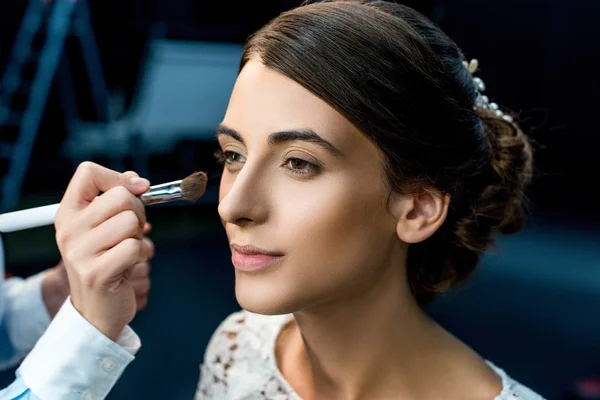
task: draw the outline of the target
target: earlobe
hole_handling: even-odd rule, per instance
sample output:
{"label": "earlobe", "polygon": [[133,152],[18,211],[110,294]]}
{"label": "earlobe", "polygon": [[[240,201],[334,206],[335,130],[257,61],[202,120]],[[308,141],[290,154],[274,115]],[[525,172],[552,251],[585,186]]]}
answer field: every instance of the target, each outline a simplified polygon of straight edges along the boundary
{"label": "earlobe", "polygon": [[424,191],[415,195],[398,196],[393,199],[391,206],[391,210],[397,221],[396,230],[399,239],[406,243],[416,243],[424,241],[431,236],[438,230],[445,220],[447,215],[450,199],[449,195],[431,191]]}

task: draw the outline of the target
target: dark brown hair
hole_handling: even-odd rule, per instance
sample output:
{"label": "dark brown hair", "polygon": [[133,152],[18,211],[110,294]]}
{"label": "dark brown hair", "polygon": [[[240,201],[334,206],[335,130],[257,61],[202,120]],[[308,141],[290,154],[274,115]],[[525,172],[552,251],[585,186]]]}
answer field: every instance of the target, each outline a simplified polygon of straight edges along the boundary
{"label": "dark brown hair", "polygon": [[409,247],[407,275],[412,290],[420,304],[429,302],[446,289],[467,279],[473,272],[481,254],[492,244],[494,232],[513,233],[522,229],[524,222],[522,206],[525,185],[530,181],[532,169],[532,151],[528,140],[516,123],[510,123],[485,110],[473,111],[477,93],[470,72],[462,65],[465,58],[455,43],[430,21],[411,8],[383,1],[336,0],[307,4],[282,14],[249,38],[241,61],[240,70],[250,58],[257,58],[265,65],[291,78],[339,111],[377,145],[384,155],[383,163],[391,190],[405,194],[434,188],[436,192],[452,196],[448,216],[440,229],[429,239]]}

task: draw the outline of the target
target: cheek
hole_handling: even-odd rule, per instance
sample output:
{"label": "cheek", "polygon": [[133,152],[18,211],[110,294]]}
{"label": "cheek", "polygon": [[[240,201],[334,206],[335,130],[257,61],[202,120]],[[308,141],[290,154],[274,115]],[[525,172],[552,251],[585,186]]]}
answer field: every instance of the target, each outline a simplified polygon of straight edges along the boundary
{"label": "cheek", "polygon": [[333,183],[329,182],[320,188],[311,188],[310,193],[289,193],[289,201],[279,205],[281,219],[277,226],[281,228],[278,233],[279,238],[284,239],[288,248],[293,249],[294,263],[299,268],[294,268],[294,273],[300,278],[318,281],[324,276],[335,278],[344,275],[356,273],[360,275],[366,264],[379,262],[376,257],[385,253],[384,249],[393,235],[393,227],[385,222],[386,217],[379,192],[357,187],[351,182]]}

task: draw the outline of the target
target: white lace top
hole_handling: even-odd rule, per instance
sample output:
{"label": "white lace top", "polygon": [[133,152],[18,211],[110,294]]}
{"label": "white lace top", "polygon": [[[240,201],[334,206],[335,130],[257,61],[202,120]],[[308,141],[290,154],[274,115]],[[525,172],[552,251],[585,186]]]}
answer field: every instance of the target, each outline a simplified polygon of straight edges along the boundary
{"label": "white lace top", "polygon": [[[239,311],[229,316],[217,329],[210,341],[206,350],[203,363],[200,368],[200,380],[194,400],[207,399],[230,400],[303,400],[294,391],[278,369],[275,358],[275,344],[280,331],[293,317],[292,315],[266,316],[243,311]],[[494,400],[543,400],[543,398],[509,377],[503,370],[488,362],[502,379],[503,390]]]}

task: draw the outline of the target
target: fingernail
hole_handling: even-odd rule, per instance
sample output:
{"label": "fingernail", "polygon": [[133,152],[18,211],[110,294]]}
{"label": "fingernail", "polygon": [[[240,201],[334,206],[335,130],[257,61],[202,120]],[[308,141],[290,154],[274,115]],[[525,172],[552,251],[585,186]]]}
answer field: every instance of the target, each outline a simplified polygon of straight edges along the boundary
{"label": "fingernail", "polygon": [[143,189],[150,185],[150,183],[147,179],[143,178],[134,177],[130,178],[130,182],[133,188],[139,189]]}

